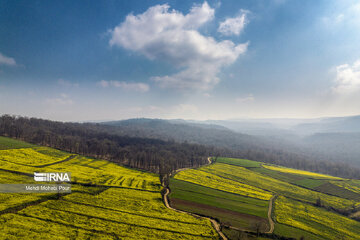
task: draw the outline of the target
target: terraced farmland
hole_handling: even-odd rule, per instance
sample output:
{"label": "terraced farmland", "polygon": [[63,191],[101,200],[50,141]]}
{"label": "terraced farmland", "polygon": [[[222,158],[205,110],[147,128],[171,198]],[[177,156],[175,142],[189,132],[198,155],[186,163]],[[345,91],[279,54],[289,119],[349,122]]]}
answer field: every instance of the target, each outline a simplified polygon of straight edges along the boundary
{"label": "terraced farmland", "polygon": [[[49,148],[35,146],[11,139],[0,138],[0,167],[0,183],[33,183],[33,172],[54,172],[59,171],[72,173],[72,192],[68,194],[60,194],[44,193],[40,194],[18,193],[0,193],[0,239],[219,239],[218,234],[212,226],[210,221],[202,218],[196,218],[185,213],[180,213],[169,209],[164,206],[160,192],[161,188],[158,175],[125,168],[104,160],[93,159],[70,154]],[[16,149],[10,148],[16,145]]]}
{"label": "terraced farmland", "polygon": [[[71,154],[47,147],[41,147],[1,137],[0,145],[0,183],[33,183],[33,172],[72,172],[72,192],[65,194],[42,193],[38,194],[10,193],[0,193],[0,239],[33,239],[37,238],[52,239],[220,239],[218,234],[208,219],[195,217],[188,214],[175,211],[165,207],[160,193],[161,187],[158,175],[123,167],[107,161]],[[222,231],[230,239],[246,238],[253,239],[275,239],[279,237],[313,239],[360,239],[360,224],[359,220],[360,204],[360,182],[331,176],[275,166],[249,160],[220,158],[214,163],[200,168],[180,171],[170,179],[170,204],[175,208],[205,216],[213,217],[221,222]]]}
{"label": "terraced farmland", "polygon": [[[219,158],[215,163],[195,169],[185,170],[174,175],[170,181],[170,200],[173,207],[191,212],[214,217],[224,225],[222,231],[231,239],[238,239],[244,232],[250,237],[258,236],[261,231],[264,237],[273,238],[285,237],[298,239],[302,237],[306,239],[360,239],[360,222],[352,218],[357,218],[360,208],[359,182],[355,180],[349,180],[331,176],[292,169],[241,159]],[[274,232],[270,227],[271,221],[275,222]],[[268,200],[273,197],[273,204]]]}

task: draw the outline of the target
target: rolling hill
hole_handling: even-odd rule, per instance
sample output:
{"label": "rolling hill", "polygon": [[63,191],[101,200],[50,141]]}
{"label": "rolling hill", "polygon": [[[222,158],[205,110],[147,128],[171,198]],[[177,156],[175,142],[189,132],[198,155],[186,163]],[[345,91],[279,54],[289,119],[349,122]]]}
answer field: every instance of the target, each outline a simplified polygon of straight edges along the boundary
{"label": "rolling hill", "polygon": [[211,216],[219,220],[223,226],[223,232],[231,239],[236,239],[240,236],[260,236],[278,239],[282,237],[301,239],[360,239],[360,222],[356,216],[360,213],[360,181],[347,179],[316,173],[282,167],[243,159],[216,158],[213,164],[194,169],[183,170],[173,175],[170,181],[170,201],[173,207],[198,214]]}
{"label": "rolling hill", "polygon": [[33,145],[7,138],[0,137],[0,184],[24,183],[29,184],[35,183],[33,179],[33,172],[71,172],[72,182],[72,193],[0,193],[0,239],[219,239],[209,220],[196,218],[184,213],[179,213],[164,207],[160,191],[162,187],[157,174],[150,173],[122,167],[108,161],[81,156],[46,147]]}

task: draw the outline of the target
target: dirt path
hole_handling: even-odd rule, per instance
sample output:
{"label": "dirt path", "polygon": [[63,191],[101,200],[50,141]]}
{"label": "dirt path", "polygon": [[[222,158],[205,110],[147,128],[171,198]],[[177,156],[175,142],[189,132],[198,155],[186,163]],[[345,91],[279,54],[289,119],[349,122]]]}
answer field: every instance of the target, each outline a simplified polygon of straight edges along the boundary
{"label": "dirt path", "polygon": [[[181,213],[185,213],[198,218],[202,218],[210,220],[214,228],[222,239],[224,240],[228,240],[226,236],[221,232],[220,224],[215,220],[211,218],[202,216],[192,213],[176,209],[170,206],[169,202],[168,201],[168,196],[170,192],[169,188],[166,188],[166,193],[164,194],[164,198],[163,198],[165,206],[170,209]],[[174,174],[174,175],[179,172],[193,168],[198,168],[196,167],[187,167],[189,168],[185,168],[177,169]],[[209,165],[213,162],[211,162],[211,157],[208,157],[208,164],[205,165]]]}
{"label": "dirt path", "polygon": [[269,231],[268,231],[264,233],[269,233],[269,234],[273,233],[274,229],[274,223],[272,219],[272,218],[271,214],[272,216],[273,203],[277,196],[278,195],[273,195],[270,200],[269,202],[268,215],[268,219],[270,227]]}
{"label": "dirt path", "polygon": [[[269,234],[273,233],[275,224],[272,218],[272,214],[273,206],[274,202],[277,197],[277,195],[273,195],[269,201],[268,216],[269,228],[270,226],[269,231],[265,232],[265,233]],[[168,188],[166,188],[166,192],[164,195],[164,202],[166,206],[167,207],[178,212],[186,213],[197,217],[202,217],[198,215],[191,213],[175,209],[170,206],[168,202],[168,196],[169,192],[170,192]],[[220,236],[225,240],[227,239],[225,235],[221,232],[219,222],[218,224],[216,220],[209,218],[207,218],[211,221],[214,227]],[[187,168],[178,169],[174,172],[174,176],[178,172],[190,169],[195,167],[191,167]],[[211,157],[208,157],[208,164],[205,165],[209,165],[212,164]],[[242,229],[233,227],[229,227],[236,230],[246,231],[246,229]],[[207,217],[203,217],[204,218],[206,218]]]}
{"label": "dirt path", "polygon": [[214,228],[223,240],[227,240],[227,237],[222,233],[220,229],[220,225],[216,220],[206,217],[201,216],[193,213],[191,213],[184,211],[176,209],[170,206],[168,200],[168,194],[170,193],[169,188],[166,188],[166,192],[164,195],[164,203],[166,207],[177,212],[189,214],[190,215],[199,218],[204,218],[210,220]]}
{"label": "dirt path", "polygon": [[78,155],[72,155],[70,156],[65,159],[59,161],[46,164],[34,166],[31,167],[41,168],[57,164],[65,162],[70,160],[76,157]]}

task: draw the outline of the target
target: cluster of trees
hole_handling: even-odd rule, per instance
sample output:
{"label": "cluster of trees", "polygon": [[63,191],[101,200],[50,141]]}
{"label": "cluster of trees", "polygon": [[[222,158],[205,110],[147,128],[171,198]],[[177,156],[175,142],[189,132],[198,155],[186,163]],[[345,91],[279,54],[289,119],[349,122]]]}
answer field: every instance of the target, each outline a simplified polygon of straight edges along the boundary
{"label": "cluster of trees", "polygon": [[31,118],[19,117],[7,115],[0,116],[0,135],[14,138],[35,144],[46,146],[91,157],[106,159],[127,166],[162,174],[163,175],[179,168],[198,166],[205,164],[208,156],[214,154],[213,149],[198,144],[178,143],[171,141],[165,141],[156,139],[122,136],[99,130],[96,124],[67,123]]}
{"label": "cluster of trees", "polygon": [[343,163],[326,161],[310,157],[306,155],[283,149],[259,140],[255,137],[247,135],[235,133],[229,130],[216,127],[183,124],[160,120],[130,120],[119,122],[114,122],[109,125],[94,123],[66,123],[33,118],[4,115],[0,117],[0,135],[11,137],[32,143],[51,147],[92,157],[106,159],[127,166],[161,174],[161,181],[167,175],[176,169],[188,167],[195,167],[205,164],[208,156],[236,157],[271,163],[289,167],[349,178],[360,178],[360,170]]}

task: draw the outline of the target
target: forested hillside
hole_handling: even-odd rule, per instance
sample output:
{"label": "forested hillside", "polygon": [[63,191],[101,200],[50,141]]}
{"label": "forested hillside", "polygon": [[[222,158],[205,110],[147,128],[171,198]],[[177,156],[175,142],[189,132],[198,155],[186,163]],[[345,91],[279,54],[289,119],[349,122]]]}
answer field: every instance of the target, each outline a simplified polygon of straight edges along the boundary
{"label": "forested hillside", "polygon": [[111,126],[94,123],[67,123],[31,118],[3,115],[0,119],[0,135],[23,140],[31,143],[48,146],[70,152],[109,160],[127,166],[163,174],[169,173],[175,169],[192,166],[199,166],[205,164],[208,156],[215,156],[236,157],[277,164],[295,168],[330,174],[343,177],[354,178],[360,178],[360,170],[343,163],[326,162],[322,159],[312,158],[304,154],[280,148],[270,143],[249,135],[239,134],[220,127],[198,126],[198,124],[190,125],[159,120],[140,120],[136,121],[130,120]]}
{"label": "forested hillside", "polygon": [[6,136],[27,141],[27,142],[55,148],[70,152],[98,158],[106,159],[127,166],[158,173],[162,173],[169,172],[175,169],[192,166],[199,166],[205,163],[208,156],[214,154],[214,149],[196,144],[178,143],[155,139],[124,136],[117,134],[112,134],[108,131],[103,130],[95,124],[65,123],[32,118],[27,118],[4,115],[0,119],[0,135]]}

